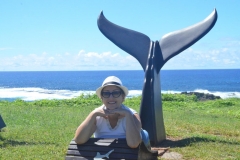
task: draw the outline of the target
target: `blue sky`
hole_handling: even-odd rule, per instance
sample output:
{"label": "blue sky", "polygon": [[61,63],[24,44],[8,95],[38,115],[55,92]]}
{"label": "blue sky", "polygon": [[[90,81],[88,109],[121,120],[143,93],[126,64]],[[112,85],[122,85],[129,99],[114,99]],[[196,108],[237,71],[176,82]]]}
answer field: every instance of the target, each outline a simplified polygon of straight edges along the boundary
{"label": "blue sky", "polygon": [[240,69],[240,61],[240,1],[236,0],[213,0],[209,1],[201,0],[151,0],[147,1],[133,0],[120,0],[116,1],[104,0],[71,0],[67,1],[59,0],[0,0],[0,71],[40,71],[97,70],[143,70],[137,60],[119,48],[105,37],[99,30],[97,26],[97,18],[102,10],[107,19],[116,24],[126,28],[140,32],[150,37],[152,41],[160,40],[162,36],[170,32],[185,28],[203,20],[216,8],[218,13],[218,19],[212,30],[205,36],[189,48],[171,59],[161,69]]}

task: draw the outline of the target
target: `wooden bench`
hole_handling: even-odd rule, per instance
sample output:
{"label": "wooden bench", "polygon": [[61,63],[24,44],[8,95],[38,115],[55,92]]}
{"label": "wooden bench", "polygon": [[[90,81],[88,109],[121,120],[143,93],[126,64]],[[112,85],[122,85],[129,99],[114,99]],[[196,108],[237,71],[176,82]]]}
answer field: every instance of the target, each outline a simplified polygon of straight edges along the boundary
{"label": "wooden bench", "polygon": [[146,146],[142,143],[140,144],[138,148],[132,148],[128,147],[126,140],[127,139],[106,139],[94,138],[90,138],[87,142],[81,145],[77,145],[74,140],[71,141],[66,154],[65,160],[99,160],[103,159],[116,160],[157,160],[158,152],[156,151],[152,151],[146,148]]}

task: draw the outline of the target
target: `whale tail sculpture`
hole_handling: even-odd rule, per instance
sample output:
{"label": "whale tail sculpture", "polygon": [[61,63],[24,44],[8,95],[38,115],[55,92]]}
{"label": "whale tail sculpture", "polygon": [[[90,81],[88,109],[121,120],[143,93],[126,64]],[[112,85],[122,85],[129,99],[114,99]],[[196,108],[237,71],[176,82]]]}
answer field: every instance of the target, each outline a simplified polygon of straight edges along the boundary
{"label": "whale tail sculpture", "polygon": [[137,59],[145,72],[145,77],[143,89],[142,94],[142,98],[140,110],[140,115],[142,123],[142,127],[149,132],[150,141],[153,146],[159,144],[161,141],[166,139],[166,137],[163,119],[161,96],[160,77],[160,70],[167,61],[192,45],[200,39],[205,35],[212,29],[216,22],[217,18],[217,12],[215,8],[212,13],[206,18],[202,21],[189,27],[176,31],[166,34],[162,37],[160,41],[151,41],[149,37],[139,32],[134,31],[117,25],[109,21],[104,17],[103,12],[101,12],[97,22],[100,31],[111,41],[120,48],[128,53]]}

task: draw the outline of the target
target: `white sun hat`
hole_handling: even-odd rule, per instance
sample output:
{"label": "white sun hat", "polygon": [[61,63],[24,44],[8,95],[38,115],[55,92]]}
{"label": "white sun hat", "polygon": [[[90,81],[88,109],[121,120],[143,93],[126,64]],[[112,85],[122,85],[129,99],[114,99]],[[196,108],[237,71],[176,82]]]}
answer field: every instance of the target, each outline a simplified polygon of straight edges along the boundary
{"label": "white sun hat", "polygon": [[110,76],[108,77],[103,81],[102,86],[97,89],[96,92],[97,95],[100,99],[101,97],[101,92],[104,87],[109,86],[116,86],[122,89],[126,97],[128,94],[128,89],[124,86],[123,86],[121,81],[118,77],[112,76]]}

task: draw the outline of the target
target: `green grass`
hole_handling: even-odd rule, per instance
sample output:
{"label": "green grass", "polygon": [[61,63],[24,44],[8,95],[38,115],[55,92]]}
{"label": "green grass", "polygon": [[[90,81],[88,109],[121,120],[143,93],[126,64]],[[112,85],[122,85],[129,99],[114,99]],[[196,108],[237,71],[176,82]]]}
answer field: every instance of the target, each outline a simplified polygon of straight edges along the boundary
{"label": "green grass", "polygon": [[[0,101],[0,113],[4,120],[7,126],[0,133],[0,159],[6,160],[31,159],[64,159],[69,143],[73,137],[77,127],[85,118],[89,112],[101,104],[101,102],[96,95],[90,96],[82,96],[69,100],[43,100],[30,102],[26,102],[21,100],[17,100],[13,102],[4,101]],[[163,147],[170,147],[170,151],[177,152],[183,155],[183,159],[207,159],[240,159],[240,99],[233,98],[222,100],[206,101],[202,102],[198,101],[195,96],[178,95],[164,94],[162,98],[163,102],[163,110],[166,133],[168,139],[160,145]],[[137,97],[127,99],[124,104],[139,111],[141,97]]]}

